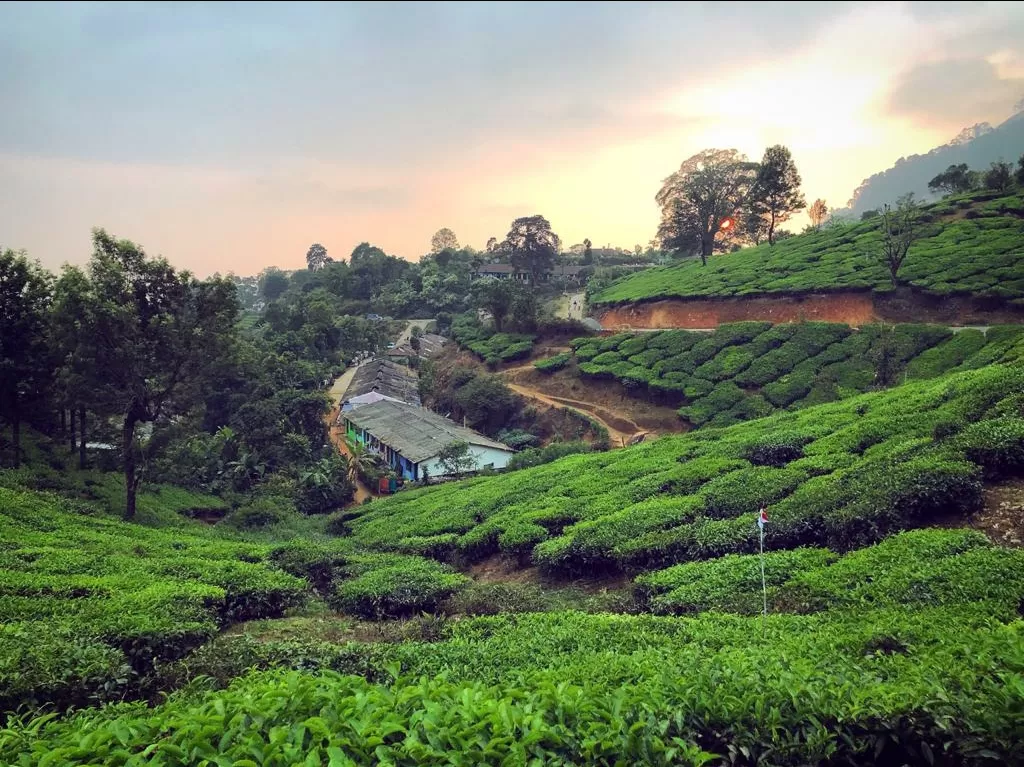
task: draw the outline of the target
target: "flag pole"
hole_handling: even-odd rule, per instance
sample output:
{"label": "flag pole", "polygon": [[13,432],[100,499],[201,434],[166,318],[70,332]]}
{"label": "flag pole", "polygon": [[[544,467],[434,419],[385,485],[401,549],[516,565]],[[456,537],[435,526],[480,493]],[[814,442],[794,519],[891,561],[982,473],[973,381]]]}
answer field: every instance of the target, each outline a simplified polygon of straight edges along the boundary
{"label": "flag pole", "polygon": [[767,598],[764,562],[764,526],[767,519],[767,515],[763,506],[759,512],[758,522],[760,543],[760,563],[762,582],[763,603],[762,626],[763,635],[766,630],[767,604]]}

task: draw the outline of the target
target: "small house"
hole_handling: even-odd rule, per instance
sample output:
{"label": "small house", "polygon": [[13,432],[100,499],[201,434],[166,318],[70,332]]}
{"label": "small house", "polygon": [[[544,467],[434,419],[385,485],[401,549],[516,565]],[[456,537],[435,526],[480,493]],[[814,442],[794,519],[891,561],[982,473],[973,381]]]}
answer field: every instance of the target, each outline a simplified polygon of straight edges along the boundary
{"label": "small house", "polygon": [[490,468],[498,469],[505,468],[515,451],[511,448],[426,409],[401,402],[382,400],[340,414],[348,438],[363,445],[378,456],[399,475],[408,480],[421,480],[426,475],[432,478],[445,477],[448,471],[436,458],[442,449],[454,442],[467,442],[477,469]]}

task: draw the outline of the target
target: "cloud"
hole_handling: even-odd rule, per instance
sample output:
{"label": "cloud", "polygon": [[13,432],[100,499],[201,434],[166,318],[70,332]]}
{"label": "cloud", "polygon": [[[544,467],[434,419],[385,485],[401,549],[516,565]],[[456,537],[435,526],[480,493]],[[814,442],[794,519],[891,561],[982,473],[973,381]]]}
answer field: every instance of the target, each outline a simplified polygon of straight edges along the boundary
{"label": "cloud", "polygon": [[1007,116],[1012,106],[1024,92],[1024,78],[1000,78],[995,66],[986,59],[949,59],[921,64],[904,74],[889,96],[889,107],[894,113],[909,116],[923,121],[966,125],[985,120],[996,121]]}

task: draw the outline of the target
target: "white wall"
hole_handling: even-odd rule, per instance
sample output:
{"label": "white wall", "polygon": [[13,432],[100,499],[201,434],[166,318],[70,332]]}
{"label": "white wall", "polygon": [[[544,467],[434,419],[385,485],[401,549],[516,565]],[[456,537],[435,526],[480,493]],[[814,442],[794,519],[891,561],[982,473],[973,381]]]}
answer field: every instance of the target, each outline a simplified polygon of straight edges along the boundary
{"label": "white wall", "polygon": [[[505,451],[479,445],[470,444],[470,452],[474,458],[478,469],[482,469],[489,464],[493,464],[494,469],[505,468],[513,455],[514,451]],[[446,471],[440,462],[432,458],[419,464],[420,477],[425,466],[431,478],[446,476]]]}

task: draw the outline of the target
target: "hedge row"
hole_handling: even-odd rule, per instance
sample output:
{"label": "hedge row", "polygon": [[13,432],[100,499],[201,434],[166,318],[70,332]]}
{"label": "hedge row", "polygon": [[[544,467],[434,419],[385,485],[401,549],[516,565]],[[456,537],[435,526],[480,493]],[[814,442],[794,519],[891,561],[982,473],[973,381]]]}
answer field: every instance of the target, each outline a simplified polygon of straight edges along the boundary
{"label": "hedge row", "polygon": [[[705,267],[695,258],[669,266],[650,269],[625,277],[589,299],[593,305],[675,298],[854,290],[890,290],[890,273],[877,255],[881,238],[878,219],[832,227],[789,238],[770,246],[766,244],[714,257]],[[1024,221],[1020,216],[1020,196],[1012,195],[973,205],[966,219],[941,219],[954,211],[947,200],[924,209],[929,223],[928,235],[913,244],[899,276],[910,285],[937,295],[970,294],[1013,300],[1024,298]]]}

